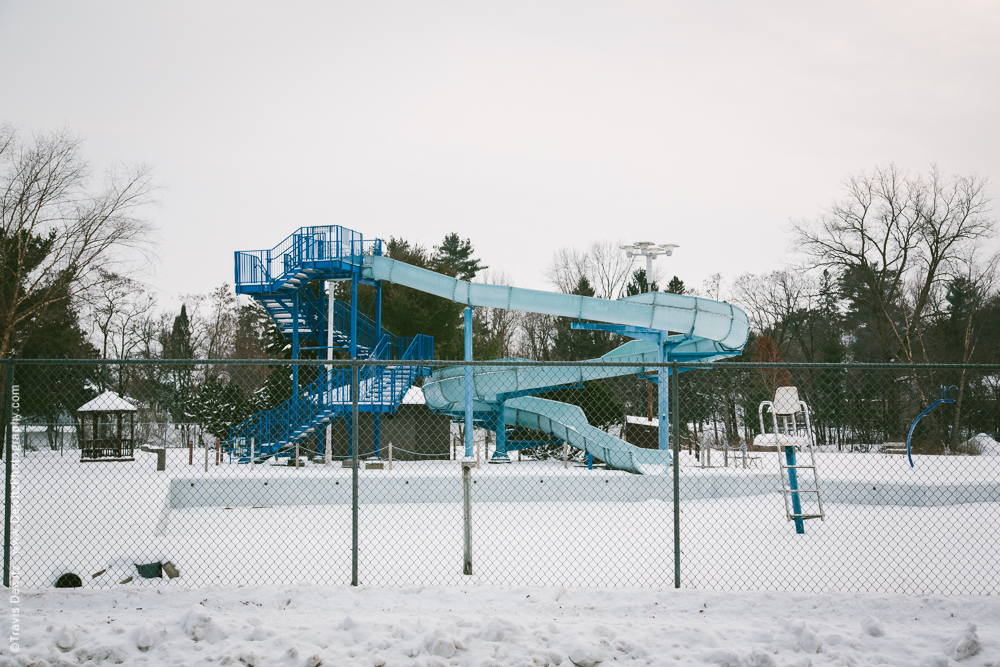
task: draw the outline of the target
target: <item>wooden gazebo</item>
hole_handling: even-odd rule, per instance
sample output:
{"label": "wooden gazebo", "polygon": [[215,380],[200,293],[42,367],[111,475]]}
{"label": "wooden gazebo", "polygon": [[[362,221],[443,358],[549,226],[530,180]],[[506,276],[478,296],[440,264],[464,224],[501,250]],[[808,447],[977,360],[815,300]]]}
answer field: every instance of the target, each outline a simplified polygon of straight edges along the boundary
{"label": "wooden gazebo", "polygon": [[81,462],[106,461],[134,461],[135,421],[136,407],[113,392],[106,391],[77,409],[79,420],[79,441],[81,453]]}

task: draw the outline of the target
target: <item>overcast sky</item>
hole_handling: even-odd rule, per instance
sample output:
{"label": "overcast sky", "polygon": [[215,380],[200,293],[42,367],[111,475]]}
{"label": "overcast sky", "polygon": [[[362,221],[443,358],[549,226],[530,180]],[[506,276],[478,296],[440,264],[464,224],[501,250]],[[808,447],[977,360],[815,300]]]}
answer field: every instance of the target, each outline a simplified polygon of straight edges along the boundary
{"label": "overcast sky", "polygon": [[69,127],[85,138],[85,153],[99,168],[118,160],[148,162],[165,188],[149,216],[161,229],[160,261],[151,280],[169,303],[182,293],[205,292],[233,277],[233,251],[272,247],[301,225],[342,224],[371,237],[403,237],[432,247],[451,231],[470,238],[483,261],[525,287],[547,287],[542,273],[555,249],[607,238],[681,244],[664,271],[697,286],[714,271],[727,277],[777,268],[789,253],[789,220],[814,217],[837,196],[845,175],[888,162],[919,172],[936,163],[947,173],[990,175],[992,193],[1000,194],[1000,7],[995,0],[715,2],[269,2],[60,2],[0,0],[0,118],[27,132]]}

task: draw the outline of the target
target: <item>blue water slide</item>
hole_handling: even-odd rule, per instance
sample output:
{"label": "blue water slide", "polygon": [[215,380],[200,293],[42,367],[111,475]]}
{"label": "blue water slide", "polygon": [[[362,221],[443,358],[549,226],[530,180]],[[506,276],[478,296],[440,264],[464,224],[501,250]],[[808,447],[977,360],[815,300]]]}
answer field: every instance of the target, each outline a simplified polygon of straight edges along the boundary
{"label": "blue water slide", "polygon": [[[670,452],[639,448],[590,425],[580,407],[527,395],[533,390],[616,376],[646,373],[645,364],[659,361],[659,344],[669,344],[672,354],[681,358],[711,361],[738,355],[748,339],[749,325],[746,313],[733,305],[696,297],[655,292],[614,300],[503,286],[471,283],[385,257],[369,256],[364,258],[364,275],[371,279],[388,281],[471,306],[498,308],[574,318],[663,332],[660,342],[637,340],[624,344],[598,360],[622,365],[610,366],[537,367],[527,366],[481,366],[473,368],[474,412],[489,412],[503,406],[502,428],[513,425],[546,432],[604,461],[609,467],[641,474],[665,474],[670,462]],[[437,411],[458,414],[465,410],[464,367],[448,367],[434,372],[423,384],[426,405]]]}
{"label": "blue water slide", "polygon": [[682,334],[694,343],[715,349],[721,358],[738,354],[746,343],[749,332],[748,318],[742,310],[730,304],[692,296],[655,292],[613,300],[497,285],[471,283],[381,256],[364,256],[364,274],[367,278],[392,282],[471,306],[497,308],[567,317],[606,323],[632,326]]}

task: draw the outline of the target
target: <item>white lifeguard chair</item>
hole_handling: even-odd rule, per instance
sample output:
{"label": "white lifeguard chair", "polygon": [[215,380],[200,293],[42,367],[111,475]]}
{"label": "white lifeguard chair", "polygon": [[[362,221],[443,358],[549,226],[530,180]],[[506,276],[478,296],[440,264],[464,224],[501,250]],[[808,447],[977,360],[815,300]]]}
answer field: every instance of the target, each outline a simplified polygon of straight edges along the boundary
{"label": "white lifeguard chair", "polygon": [[[797,534],[804,534],[804,520],[817,518],[825,520],[815,459],[815,452],[809,409],[806,403],[800,400],[796,386],[776,387],[774,401],[763,401],[759,407],[761,434],[756,441],[765,445],[775,445],[778,455],[787,520],[794,521]],[[805,466],[797,461],[796,449],[809,451],[809,463]],[[770,433],[765,429],[764,408],[770,409],[772,428]],[[799,471],[812,471],[812,488],[799,475]]]}

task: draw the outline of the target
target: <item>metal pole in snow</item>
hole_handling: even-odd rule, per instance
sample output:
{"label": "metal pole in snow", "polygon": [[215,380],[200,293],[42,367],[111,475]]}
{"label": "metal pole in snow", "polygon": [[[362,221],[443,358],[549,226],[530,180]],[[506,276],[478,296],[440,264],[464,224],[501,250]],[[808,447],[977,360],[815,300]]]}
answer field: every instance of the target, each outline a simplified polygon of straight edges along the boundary
{"label": "metal pole in snow", "polygon": [[[473,448],[473,395],[474,391],[473,370],[472,365],[465,365],[465,457],[470,458],[474,455]],[[466,306],[464,313],[465,343],[465,361],[469,362],[473,361],[472,318],[473,306]]]}
{"label": "metal pole in snow", "polygon": [[[674,521],[674,582],[675,588],[680,588],[681,584],[680,535],[680,499],[679,486],[680,482],[679,465],[679,368],[676,361],[672,366],[672,382],[673,416],[672,423],[674,435],[673,440],[673,499]],[[661,422],[661,430],[665,424]]]}
{"label": "metal pole in snow", "polygon": [[473,575],[472,563],[471,540],[471,470],[473,463],[470,461],[462,461],[461,465],[462,469],[463,485],[463,575]]}
{"label": "metal pole in snow", "polygon": [[351,363],[352,379],[351,389],[352,397],[352,430],[351,435],[352,459],[352,586],[358,586],[358,530],[359,508],[359,477],[358,473],[359,459],[359,444],[358,440],[359,426],[358,398],[359,388],[359,363],[357,359],[352,359]]}
{"label": "metal pole in snow", "polygon": [[[327,281],[327,350],[326,355],[328,360],[332,358],[333,335],[334,319],[334,281]],[[332,421],[325,426],[326,437],[324,451],[324,465],[330,465],[332,458]],[[327,370],[328,378],[324,392],[327,392],[327,400],[332,402],[332,389],[333,385],[332,378],[333,369],[332,366],[327,366]]]}
{"label": "metal pole in snow", "polygon": [[13,400],[14,360],[9,358],[6,362],[6,382],[5,401],[6,417],[5,440],[5,497],[4,528],[3,577],[3,584],[6,587],[10,588],[11,526],[12,518],[11,514],[13,462]]}

